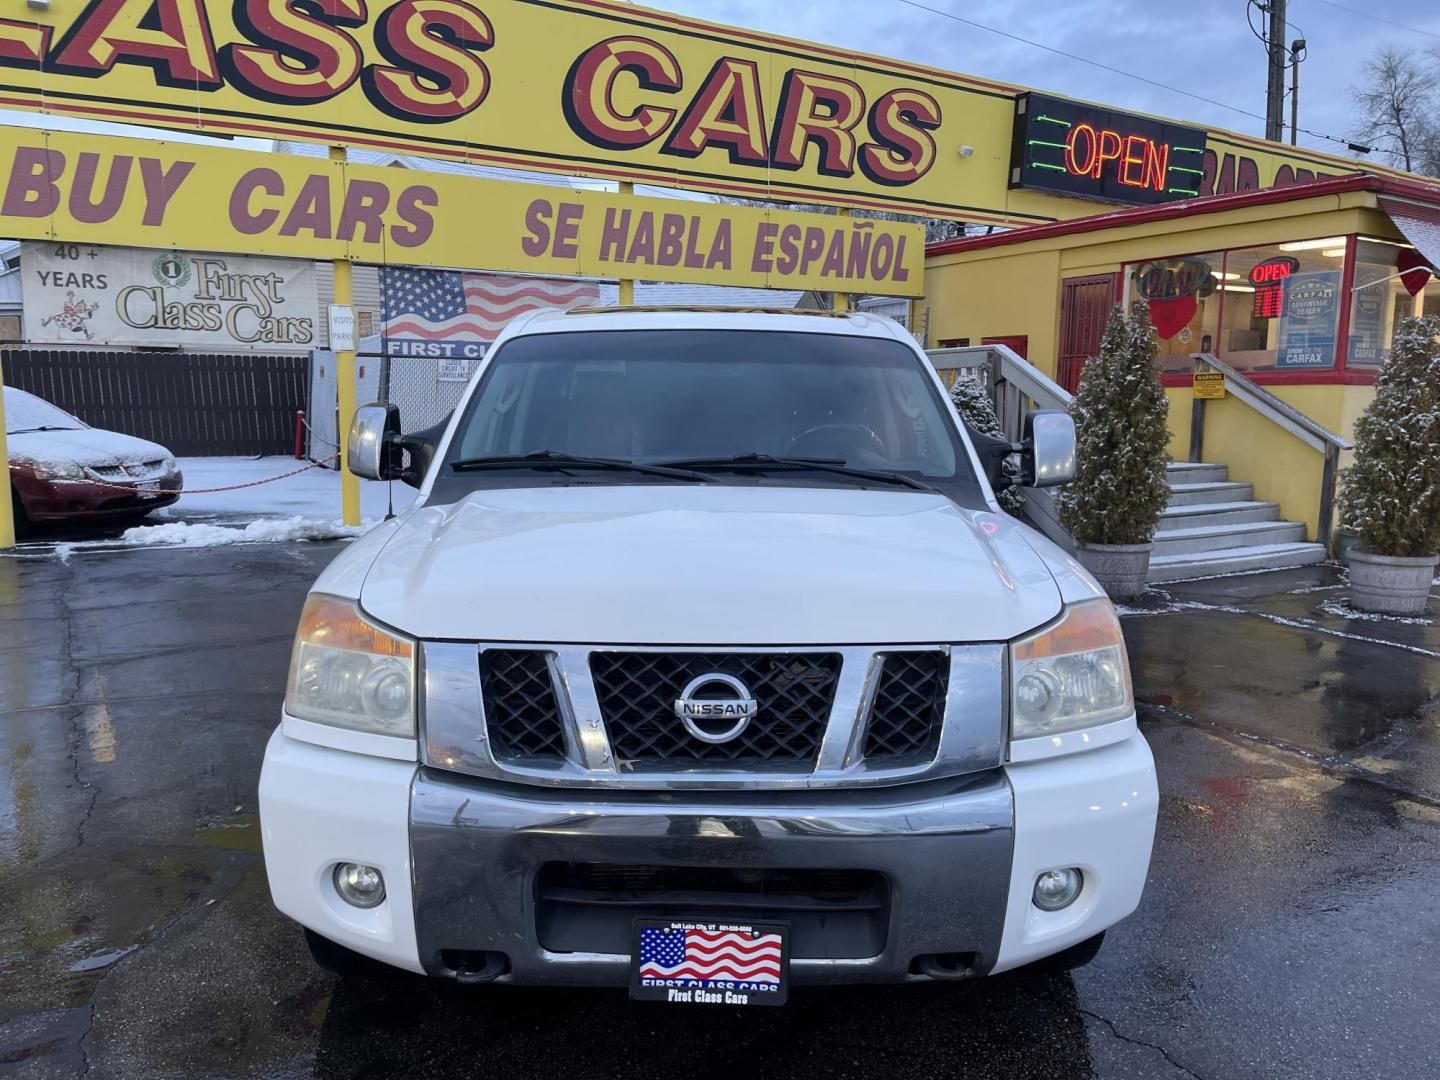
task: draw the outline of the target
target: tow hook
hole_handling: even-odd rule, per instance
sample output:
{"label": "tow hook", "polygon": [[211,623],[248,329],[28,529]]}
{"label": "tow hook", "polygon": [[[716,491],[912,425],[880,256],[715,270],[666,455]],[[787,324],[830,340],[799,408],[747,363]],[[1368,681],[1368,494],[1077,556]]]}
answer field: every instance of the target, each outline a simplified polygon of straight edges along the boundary
{"label": "tow hook", "polygon": [[490,982],[509,971],[508,959],[504,953],[496,952],[482,952],[459,951],[446,957],[447,964],[453,968],[455,981],[463,985],[476,985]]}
{"label": "tow hook", "polygon": [[977,957],[975,953],[930,954],[915,958],[911,966],[911,972],[939,980],[958,980],[973,977]]}

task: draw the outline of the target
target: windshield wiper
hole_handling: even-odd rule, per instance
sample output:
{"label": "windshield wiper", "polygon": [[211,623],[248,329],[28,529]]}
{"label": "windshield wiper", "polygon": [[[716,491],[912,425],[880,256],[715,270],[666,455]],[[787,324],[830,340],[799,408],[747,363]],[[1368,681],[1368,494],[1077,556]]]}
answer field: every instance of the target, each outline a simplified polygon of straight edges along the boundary
{"label": "windshield wiper", "polygon": [[702,469],[713,468],[765,470],[771,468],[794,469],[810,469],[935,493],[935,488],[903,473],[849,466],[843,459],[778,456],[756,452],[752,452],[725,458],[699,458],[663,462],[659,464],[665,467]]}
{"label": "windshield wiper", "polygon": [[551,450],[543,450],[525,454],[482,457],[462,459],[451,464],[453,470],[459,472],[509,468],[547,469],[564,472],[570,469],[599,469],[630,472],[693,482],[714,483],[716,478],[700,472],[674,466],[643,464],[627,460],[579,456]]}
{"label": "windshield wiper", "polygon": [[7,434],[18,434],[42,432],[63,431],[84,430],[79,428],[52,426],[48,425],[22,429],[13,429],[7,432]]}

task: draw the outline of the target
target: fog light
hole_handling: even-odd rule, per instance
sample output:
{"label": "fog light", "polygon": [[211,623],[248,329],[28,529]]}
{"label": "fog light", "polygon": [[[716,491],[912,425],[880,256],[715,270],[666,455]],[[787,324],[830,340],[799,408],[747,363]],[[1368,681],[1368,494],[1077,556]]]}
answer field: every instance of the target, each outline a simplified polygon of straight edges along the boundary
{"label": "fog light", "polygon": [[377,907],[386,897],[383,875],[377,868],[355,863],[340,863],[335,866],[333,874],[334,885],[337,891],[346,902],[354,906],[367,909]]}
{"label": "fog light", "polygon": [[1078,868],[1047,871],[1038,876],[1034,887],[1033,898],[1034,905],[1044,911],[1059,911],[1073,903],[1080,893],[1083,885],[1083,875]]}

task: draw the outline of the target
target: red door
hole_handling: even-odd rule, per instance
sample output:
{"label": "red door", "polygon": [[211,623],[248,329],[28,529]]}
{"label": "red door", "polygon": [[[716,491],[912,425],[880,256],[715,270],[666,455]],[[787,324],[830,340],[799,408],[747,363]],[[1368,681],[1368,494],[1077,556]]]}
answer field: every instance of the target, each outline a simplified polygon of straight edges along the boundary
{"label": "red door", "polygon": [[1081,372],[1086,361],[1098,354],[1103,331],[1116,298],[1118,274],[1111,274],[1064,279],[1062,285],[1060,328],[1060,350],[1057,380],[1070,393],[1076,392]]}
{"label": "red door", "polygon": [[1028,359],[1028,335],[1009,335],[1005,336],[986,337],[982,338],[982,345],[1001,345],[1009,348],[1023,359]]}

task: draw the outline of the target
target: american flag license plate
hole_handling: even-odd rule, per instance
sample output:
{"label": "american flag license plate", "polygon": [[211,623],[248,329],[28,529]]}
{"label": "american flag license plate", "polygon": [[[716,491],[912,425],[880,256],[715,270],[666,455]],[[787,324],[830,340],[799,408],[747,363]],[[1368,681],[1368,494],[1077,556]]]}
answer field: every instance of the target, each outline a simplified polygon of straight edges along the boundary
{"label": "american flag license plate", "polygon": [[640,920],[635,925],[629,990],[631,999],[697,1006],[722,1006],[783,1005],[788,993],[789,929],[785,924],[730,921]]}

